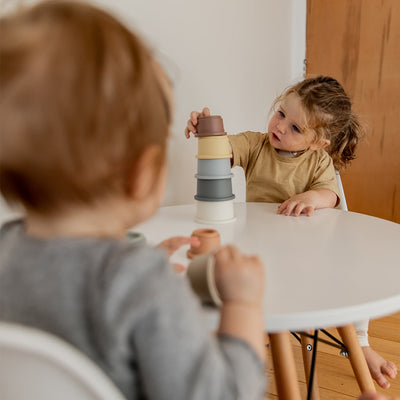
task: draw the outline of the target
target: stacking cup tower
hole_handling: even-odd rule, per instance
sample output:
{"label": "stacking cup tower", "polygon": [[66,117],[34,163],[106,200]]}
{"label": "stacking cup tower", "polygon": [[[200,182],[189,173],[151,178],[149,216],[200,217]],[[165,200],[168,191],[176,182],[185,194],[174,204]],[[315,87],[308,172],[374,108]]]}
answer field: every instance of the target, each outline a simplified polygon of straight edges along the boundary
{"label": "stacking cup tower", "polygon": [[235,219],[233,201],[235,197],[232,191],[231,154],[229,142],[223,124],[222,118],[217,115],[212,116],[199,117],[197,126],[198,148],[198,153],[196,157],[198,159],[196,179],[197,179],[197,193],[194,197],[197,202],[197,210],[195,221],[201,223],[221,223],[233,221]]}

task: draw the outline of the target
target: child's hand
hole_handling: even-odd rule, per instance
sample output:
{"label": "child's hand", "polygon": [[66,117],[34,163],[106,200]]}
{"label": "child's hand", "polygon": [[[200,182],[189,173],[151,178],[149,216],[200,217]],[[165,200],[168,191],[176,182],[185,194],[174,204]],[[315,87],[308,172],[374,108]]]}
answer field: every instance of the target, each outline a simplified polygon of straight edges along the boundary
{"label": "child's hand", "polygon": [[186,138],[190,139],[190,132],[194,133],[193,134],[197,133],[197,129],[196,127],[198,122],[198,118],[201,117],[206,116],[210,116],[210,111],[208,107],[204,107],[206,108],[203,108],[202,112],[200,113],[196,111],[192,111],[190,115],[190,119],[188,121],[187,126],[185,129],[185,134]]}
{"label": "child's hand", "polygon": [[309,191],[294,196],[287,200],[282,203],[278,208],[277,214],[283,214],[289,217],[292,213],[296,217],[303,213],[308,216],[312,216],[315,208],[316,208],[316,200],[313,191]]}
{"label": "child's hand", "polygon": [[264,269],[261,260],[255,256],[248,256],[241,254],[239,250],[233,246],[227,246],[222,248],[215,253],[215,258],[216,262],[215,269],[215,276],[217,288],[222,301],[225,303],[229,302],[234,303],[239,303],[259,307],[262,301],[264,286]]}
{"label": "child's hand", "polygon": [[[184,245],[189,244],[194,247],[198,247],[200,244],[198,237],[194,236],[187,237],[181,236],[175,236],[177,237],[172,237],[163,241],[156,246],[162,248],[167,251],[168,255],[170,256],[181,247]],[[176,272],[183,272],[186,268],[181,264],[176,263],[172,264]]]}
{"label": "child's hand", "polygon": [[284,214],[287,216],[293,215],[293,216],[297,217],[301,214],[304,214],[308,216],[312,216],[315,209],[322,208],[326,208],[335,207],[337,200],[337,195],[330,190],[326,189],[316,189],[314,190],[310,190],[300,194],[294,196],[282,203],[278,208],[277,213],[280,214]]}

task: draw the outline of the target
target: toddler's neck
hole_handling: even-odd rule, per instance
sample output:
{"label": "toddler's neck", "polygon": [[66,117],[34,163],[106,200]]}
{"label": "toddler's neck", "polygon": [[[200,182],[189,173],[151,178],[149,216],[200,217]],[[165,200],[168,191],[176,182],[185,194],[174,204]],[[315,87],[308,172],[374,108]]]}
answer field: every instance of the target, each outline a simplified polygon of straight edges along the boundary
{"label": "toddler's neck", "polygon": [[295,158],[305,153],[306,151],[307,150],[293,151],[287,151],[285,150],[277,149],[275,150],[279,153],[278,154],[286,158]]}

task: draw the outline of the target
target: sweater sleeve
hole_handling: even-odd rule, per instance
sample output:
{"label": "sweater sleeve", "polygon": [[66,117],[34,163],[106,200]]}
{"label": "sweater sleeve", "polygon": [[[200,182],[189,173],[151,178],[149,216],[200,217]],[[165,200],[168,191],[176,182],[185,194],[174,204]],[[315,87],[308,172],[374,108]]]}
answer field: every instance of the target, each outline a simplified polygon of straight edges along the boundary
{"label": "sweater sleeve", "polygon": [[[263,364],[248,344],[234,337],[213,335],[205,325],[199,302],[192,292],[186,278],[175,273],[165,258],[153,254],[153,258],[146,261],[147,265],[138,278],[140,285],[118,294],[120,304],[117,308],[125,313],[122,319],[127,329],[126,333],[130,351],[136,363],[143,391],[149,399],[163,400],[244,399],[262,399],[264,395],[265,381]],[[118,279],[127,282],[130,266],[126,264],[121,270]]]}

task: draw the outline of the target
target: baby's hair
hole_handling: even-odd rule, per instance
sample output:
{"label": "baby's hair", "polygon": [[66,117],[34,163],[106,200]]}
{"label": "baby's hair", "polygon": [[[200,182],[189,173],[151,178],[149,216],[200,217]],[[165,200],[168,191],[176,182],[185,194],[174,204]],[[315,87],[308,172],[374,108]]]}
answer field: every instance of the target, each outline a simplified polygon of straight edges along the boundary
{"label": "baby's hair", "polygon": [[18,203],[38,212],[49,213],[69,203],[89,204],[99,198],[115,193],[129,193],[133,169],[144,149],[151,145],[160,146],[159,169],[164,161],[170,118],[169,102],[162,84],[161,71],[140,39],[109,14],[88,4],[72,1],[57,0],[43,2],[0,19],[0,80],[1,84],[0,105],[1,136],[0,157],[0,190],[9,204]]}
{"label": "baby's hair", "polygon": [[363,129],[360,123],[357,115],[352,109],[351,100],[343,88],[337,80],[328,76],[314,76],[306,79],[288,88],[274,103],[274,105],[280,102],[290,94],[294,93],[299,97],[305,113],[306,125],[306,129],[311,129],[315,134],[315,141],[326,139],[330,140],[330,144],[326,149],[332,158],[335,169],[339,170],[349,165],[351,161],[355,158],[355,152],[360,139],[363,133]]}

